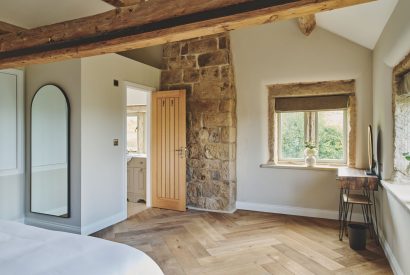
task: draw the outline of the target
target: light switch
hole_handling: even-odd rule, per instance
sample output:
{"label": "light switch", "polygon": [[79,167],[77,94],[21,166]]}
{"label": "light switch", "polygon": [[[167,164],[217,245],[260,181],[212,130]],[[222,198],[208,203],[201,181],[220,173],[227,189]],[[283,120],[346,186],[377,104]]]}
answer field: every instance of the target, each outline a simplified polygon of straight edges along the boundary
{"label": "light switch", "polygon": [[119,144],[119,140],[118,139],[114,139],[113,141],[113,145],[116,146],[120,145]]}

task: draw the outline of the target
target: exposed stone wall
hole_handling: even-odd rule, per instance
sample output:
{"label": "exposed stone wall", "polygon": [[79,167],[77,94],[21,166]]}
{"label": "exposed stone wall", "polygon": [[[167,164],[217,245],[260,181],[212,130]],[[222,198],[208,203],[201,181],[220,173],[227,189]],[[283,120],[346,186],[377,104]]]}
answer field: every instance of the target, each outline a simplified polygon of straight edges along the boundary
{"label": "exposed stone wall", "polygon": [[405,159],[403,155],[405,153],[410,153],[410,53],[394,70],[393,97],[394,121],[394,145],[395,149],[394,156],[394,169],[396,172],[394,176],[399,177],[404,176],[408,179],[410,179],[410,162]]}
{"label": "exposed stone wall", "polygon": [[187,160],[187,205],[195,207],[213,210],[229,211],[235,209],[236,194],[236,97],[229,33],[204,37],[190,40],[166,44],[163,51],[163,69],[161,77],[161,86],[163,90],[185,89],[187,93],[187,143],[189,152]]}

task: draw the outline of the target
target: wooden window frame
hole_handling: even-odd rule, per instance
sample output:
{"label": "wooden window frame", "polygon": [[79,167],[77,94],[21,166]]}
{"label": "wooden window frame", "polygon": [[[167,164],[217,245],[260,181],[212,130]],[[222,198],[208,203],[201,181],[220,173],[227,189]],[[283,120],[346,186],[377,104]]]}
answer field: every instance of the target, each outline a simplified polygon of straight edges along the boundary
{"label": "wooden window frame", "polygon": [[349,105],[346,112],[347,129],[346,154],[346,164],[350,167],[355,167],[356,163],[356,142],[357,112],[355,90],[355,80],[351,80],[345,80],[318,82],[306,83],[273,84],[268,86],[268,138],[269,157],[268,164],[271,165],[275,165],[280,164],[279,159],[278,144],[279,140],[278,125],[278,114],[275,110],[275,102],[276,98],[291,97],[325,96],[336,95],[349,95]]}

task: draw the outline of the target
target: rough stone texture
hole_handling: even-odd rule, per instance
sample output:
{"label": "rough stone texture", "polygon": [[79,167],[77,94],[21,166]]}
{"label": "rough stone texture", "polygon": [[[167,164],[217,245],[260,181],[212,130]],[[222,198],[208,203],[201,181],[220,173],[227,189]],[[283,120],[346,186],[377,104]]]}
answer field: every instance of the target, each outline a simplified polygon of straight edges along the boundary
{"label": "rough stone texture", "polygon": [[404,177],[406,180],[410,180],[410,162],[406,160],[403,154],[406,153],[410,153],[410,92],[409,88],[410,60],[410,53],[405,59],[394,68],[393,87],[393,99],[394,121],[394,166],[395,174],[393,178],[400,178]]}
{"label": "rough stone texture", "polygon": [[230,211],[235,208],[236,196],[236,93],[234,82],[234,75],[231,61],[230,42],[229,34],[225,33],[191,40],[172,43],[165,45],[163,56],[163,69],[161,79],[162,90],[179,89],[187,89],[187,143],[189,151],[187,162],[187,204],[194,207],[215,210]]}

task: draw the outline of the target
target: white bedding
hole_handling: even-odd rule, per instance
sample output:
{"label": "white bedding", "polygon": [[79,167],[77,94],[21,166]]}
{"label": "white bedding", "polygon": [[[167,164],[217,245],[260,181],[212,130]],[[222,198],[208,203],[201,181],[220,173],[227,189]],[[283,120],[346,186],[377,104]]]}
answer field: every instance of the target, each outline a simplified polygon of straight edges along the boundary
{"label": "white bedding", "polygon": [[162,275],[163,273],[155,262],[144,253],[129,246],[91,237],[47,230],[12,222],[0,221],[0,275],[49,275],[53,274],[88,275],[109,275],[113,274],[124,275],[146,275]]}

